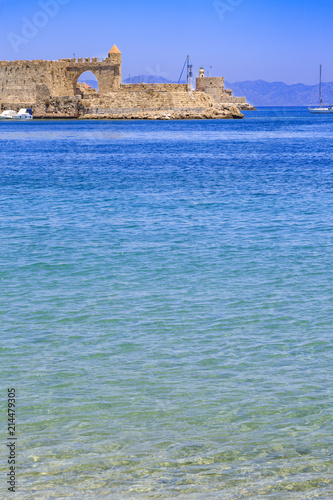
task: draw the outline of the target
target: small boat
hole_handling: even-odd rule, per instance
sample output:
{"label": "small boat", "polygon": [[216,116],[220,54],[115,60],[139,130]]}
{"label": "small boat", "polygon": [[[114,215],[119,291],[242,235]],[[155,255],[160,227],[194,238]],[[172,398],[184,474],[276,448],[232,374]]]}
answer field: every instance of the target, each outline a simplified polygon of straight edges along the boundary
{"label": "small boat", "polygon": [[4,110],[0,115],[0,120],[14,119],[17,113],[15,112],[17,111],[9,110]]}
{"label": "small boat", "polygon": [[33,118],[32,110],[29,108],[21,108],[17,114],[16,113],[15,119],[21,119],[28,120],[32,120]]}
{"label": "small boat", "polygon": [[326,106],[328,105],[323,106],[322,93],[322,65],[320,65],[320,71],[319,92],[319,107],[315,107],[313,108],[309,107],[308,110],[309,110],[311,114],[329,114],[333,113],[333,107],[332,105]]}
{"label": "small boat", "polygon": [[313,108],[309,108],[310,113],[315,114],[328,114],[333,113],[333,106],[330,106],[326,107],[322,106],[322,107]]}

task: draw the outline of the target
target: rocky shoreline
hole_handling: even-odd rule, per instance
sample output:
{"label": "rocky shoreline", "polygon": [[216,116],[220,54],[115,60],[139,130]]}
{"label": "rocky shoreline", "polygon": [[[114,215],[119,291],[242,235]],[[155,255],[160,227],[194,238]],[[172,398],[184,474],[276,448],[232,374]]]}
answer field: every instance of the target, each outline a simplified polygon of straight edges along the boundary
{"label": "rocky shoreline", "polygon": [[88,109],[83,109],[80,113],[72,114],[74,113],[48,112],[39,114],[38,112],[34,114],[35,119],[68,119],[91,120],[173,120],[228,119],[240,119],[244,118],[243,110],[253,110],[257,109],[249,105],[217,105],[215,106],[201,109],[161,110],[121,110],[100,110],[98,109],[93,112]]}
{"label": "rocky shoreline", "polygon": [[247,103],[227,104],[220,104],[212,103],[207,97],[207,101],[201,100],[197,105],[173,108],[168,106],[148,108],[125,107],[112,107],[112,101],[104,101],[94,98],[88,99],[77,96],[73,98],[51,98],[43,100],[41,99],[34,104],[28,103],[1,103],[1,109],[15,109],[18,107],[27,107],[32,108],[33,114],[35,119],[68,119],[91,120],[181,120],[224,119],[240,119],[244,118],[243,110],[252,110],[256,109]]}
{"label": "rocky shoreline", "polygon": [[114,113],[98,114],[90,113],[79,117],[79,119],[88,120],[104,119],[111,120],[109,119],[120,120],[180,120],[203,119],[241,119],[245,116],[241,112],[238,107],[234,105],[235,106],[221,107],[216,107],[204,109],[203,111],[185,110],[178,111],[170,110],[143,111],[139,112],[123,113]]}

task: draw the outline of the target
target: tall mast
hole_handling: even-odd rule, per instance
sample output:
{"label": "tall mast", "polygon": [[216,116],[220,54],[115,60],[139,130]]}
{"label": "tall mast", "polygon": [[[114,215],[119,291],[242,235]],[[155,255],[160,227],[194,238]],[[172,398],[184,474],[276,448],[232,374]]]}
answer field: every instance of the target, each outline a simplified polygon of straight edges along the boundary
{"label": "tall mast", "polygon": [[320,64],[319,77],[319,97],[320,107],[322,106],[323,102],[321,95],[321,66]]}

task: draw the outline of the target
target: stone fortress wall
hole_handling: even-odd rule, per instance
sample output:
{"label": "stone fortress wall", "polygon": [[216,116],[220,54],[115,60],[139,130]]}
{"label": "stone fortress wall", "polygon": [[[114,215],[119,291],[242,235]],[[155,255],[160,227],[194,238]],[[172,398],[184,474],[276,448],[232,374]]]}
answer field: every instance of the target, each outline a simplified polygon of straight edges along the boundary
{"label": "stone fortress wall", "polygon": [[111,92],[119,89],[121,82],[121,53],[114,48],[105,60],[98,62],[98,58],[72,59],[63,59],[56,61],[45,61],[41,60],[29,61],[0,61],[0,101],[17,102],[28,101],[35,102],[39,99],[46,99],[54,97],[68,97],[77,95],[77,81],[79,77],[83,72],[88,71],[92,72],[96,77],[99,83],[99,91],[100,95],[106,95]]}
{"label": "stone fortress wall", "polygon": [[[222,104],[246,104],[245,98],[236,98],[232,96],[232,92],[224,89],[224,78],[206,78],[202,67],[197,82],[197,90],[192,92],[190,86],[185,84],[122,84],[121,54],[118,48],[114,45],[106,59],[100,61],[96,58],[72,59],[61,59],[57,61],[0,61],[0,109],[12,109],[16,106],[31,107],[36,116],[45,118],[66,117],[80,117],[88,115],[103,116],[124,113],[175,111],[180,112],[184,110],[198,113]],[[79,77],[84,71],[89,71],[96,76],[99,86],[98,92],[84,92],[83,86],[77,83]]]}

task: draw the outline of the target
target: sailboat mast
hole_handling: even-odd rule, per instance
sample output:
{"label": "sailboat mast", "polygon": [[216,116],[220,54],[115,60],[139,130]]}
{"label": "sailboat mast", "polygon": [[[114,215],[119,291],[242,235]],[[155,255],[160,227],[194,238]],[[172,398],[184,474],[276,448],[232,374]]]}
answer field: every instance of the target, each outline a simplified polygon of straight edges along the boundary
{"label": "sailboat mast", "polygon": [[321,71],[322,65],[320,65],[319,76],[319,97],[320,107],[322,106],[323,102],[321,95]]}

